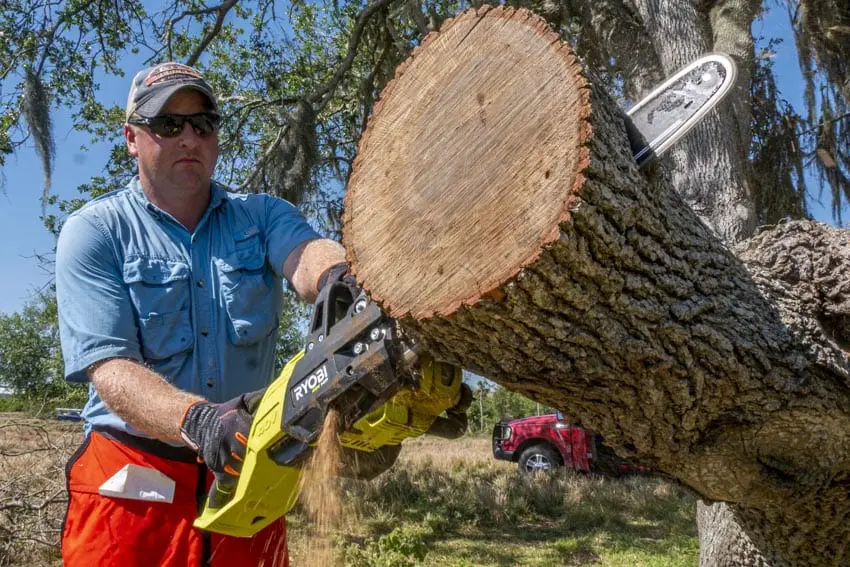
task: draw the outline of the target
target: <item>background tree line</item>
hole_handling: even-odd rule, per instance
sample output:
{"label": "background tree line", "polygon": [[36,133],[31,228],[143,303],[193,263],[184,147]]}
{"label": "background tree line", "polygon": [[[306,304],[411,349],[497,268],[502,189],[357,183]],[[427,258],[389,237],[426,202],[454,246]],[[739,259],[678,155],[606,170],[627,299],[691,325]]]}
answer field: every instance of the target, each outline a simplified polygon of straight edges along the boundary
{"label": "background tree line", "polygon": [[490,434],[495,423],[505,420],[538,415],[543,415],[556,412],[555,408],[539,403],[490,381],[474,378],[469,373],[465,373],[465,380],[471,385],[474,395],[474,400],[468,411],[469,425],[469,433],[474,434]]}

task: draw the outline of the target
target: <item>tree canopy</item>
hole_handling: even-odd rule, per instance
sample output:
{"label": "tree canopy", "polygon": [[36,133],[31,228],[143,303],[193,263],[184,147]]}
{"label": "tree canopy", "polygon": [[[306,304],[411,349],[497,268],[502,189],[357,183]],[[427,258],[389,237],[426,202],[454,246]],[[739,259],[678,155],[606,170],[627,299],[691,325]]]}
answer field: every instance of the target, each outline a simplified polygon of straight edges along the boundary
{"label": "tree canopy", "polygon": [[[173,59],[198,66],[220,94],[225,118],[217,177],[237,190],[274,192],[300,205],[333,235],[338,231],[342,192],[351,170],[357,144],[375,102],[394,71],[431,30],[466,6],[466,2],[378,0],[374,2],[259,2],[179,0],[156,4],[125,0],[9,0],[0,15],[0,162],[29,143],[35,147],[44,166],[44,195],[48,227],[89,198],[123,185],[135,171],[121,140],[122,108],[99,94],[99,84],[107,75],[129,78],[137,71],[122,64],[131,54],[152,64]],[[835,219],[841,221],[842,206],[850,200],[850,129],[848,125],[850,24],[847,5],[840,1],[789,0],[750,2],[676,2],[668,18],[681,18],[679,33],[714,34],[707,47],[732,52],[749,82],[749,96],[742,97],[741,141],[736,159],[745,163],[742,180],[754,203],[753,225],[771,223],[786,216],[805,217],[807,193],[827,189]],[[641,2],[570,0],[507,3],[543,14],[556,31],[573,43],[592,71],[629,105],[672,69],[654,29],[643,22]],[[51,118],[62,105],[71,111],[76,129],[116,145],[101,173],[81,187],[81,198],[59,203],[51,191],[55,147]],[[807,109],[793,109],[780,92],[770,49],[781,37],[753,38],[750,25],[766,9],[788,11],[804,75]],[[699,22],[709,19],[713,32]],[[761,49],[756,53],[753,40],[760,40]]]}

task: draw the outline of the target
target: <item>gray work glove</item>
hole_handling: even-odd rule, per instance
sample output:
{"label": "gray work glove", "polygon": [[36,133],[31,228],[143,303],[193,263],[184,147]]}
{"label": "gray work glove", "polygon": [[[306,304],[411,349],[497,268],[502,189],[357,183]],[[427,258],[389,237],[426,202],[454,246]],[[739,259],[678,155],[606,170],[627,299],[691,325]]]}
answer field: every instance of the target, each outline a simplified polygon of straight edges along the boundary
{"label": "gray work glove", "polygon": [[197,452],[199,456],[215,476],[215,482],[210,494],[211,499],[210,506],[216,508],[212,500],[218,498],[226,500],[235,485],[241,470],[245,455],[246,447],[254,412],[263,396],[264,389],[242,395],[222,403],[214,403],[206,401],[196,402],[187,409],[181,425],[181,436],[188,446]]}

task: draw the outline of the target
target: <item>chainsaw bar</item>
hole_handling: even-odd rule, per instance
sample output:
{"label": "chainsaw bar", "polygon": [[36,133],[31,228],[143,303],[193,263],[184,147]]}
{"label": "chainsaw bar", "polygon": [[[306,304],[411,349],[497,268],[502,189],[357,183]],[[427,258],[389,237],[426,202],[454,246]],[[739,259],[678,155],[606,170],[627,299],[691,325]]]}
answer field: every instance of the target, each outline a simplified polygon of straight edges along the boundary
{"label": "chainsaw bar", "polygon": [[628,132],[635,160],[642,167],[652,162],[654,158],[661,155],[688,132],[729,93],[736,80],[737,71],[733,59],[721,53],[711,53],[692,62],[683,68],[626,112],[631,120],[630,128],[639,132],[641,136],[636,136],[634,131]]}

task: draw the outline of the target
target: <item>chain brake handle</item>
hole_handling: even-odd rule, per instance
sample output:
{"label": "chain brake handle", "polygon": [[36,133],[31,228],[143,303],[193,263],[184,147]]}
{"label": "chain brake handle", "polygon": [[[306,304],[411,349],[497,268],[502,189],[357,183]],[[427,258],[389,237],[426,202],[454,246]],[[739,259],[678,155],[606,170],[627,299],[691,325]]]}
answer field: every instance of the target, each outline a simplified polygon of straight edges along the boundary
{"label": "chain brake handle", "polygon": [[365,306],[365,293],[361,291],[356,297],[353,287],[341,282],[329,282],[323,287],[314,303],[314,309],[311,317],[310,332],[307,342],[308,345],[322,342],[328,337],[333,326],[346,317],[352,308],[356,308],[357,303],[363,299]]}

